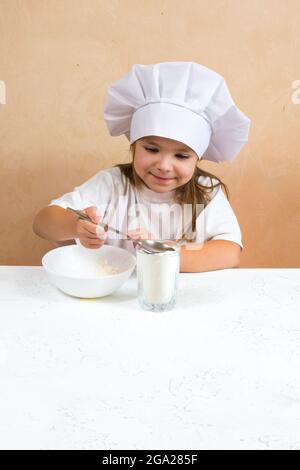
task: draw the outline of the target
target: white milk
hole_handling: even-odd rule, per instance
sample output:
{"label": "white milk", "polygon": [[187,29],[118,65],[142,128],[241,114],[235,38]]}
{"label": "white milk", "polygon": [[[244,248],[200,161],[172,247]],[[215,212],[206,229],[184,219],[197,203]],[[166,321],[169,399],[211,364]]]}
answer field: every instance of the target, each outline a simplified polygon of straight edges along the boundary
{"label": "white milk", "polygon": [[138,249],[137,256],[138,268],[142,286],[142,290],[141,294],[146,302],[150,303],[161,304],[168,303],[172,298],[174,293],[176,277],[179,270],[179,255],[178,251],[172,252],[168,251],[158,254],[148,254]]}

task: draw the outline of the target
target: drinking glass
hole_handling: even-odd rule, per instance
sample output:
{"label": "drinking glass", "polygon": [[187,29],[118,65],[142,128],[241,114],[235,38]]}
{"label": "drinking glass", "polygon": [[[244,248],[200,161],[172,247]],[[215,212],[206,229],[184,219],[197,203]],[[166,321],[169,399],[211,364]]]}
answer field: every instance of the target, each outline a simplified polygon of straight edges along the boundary
{"label": "drinking glass", "polygon": [[138,301],[143,310],[157,311],[155,312],[172,310],[175,306],[176,300],[177,285],[178,281],[180,266],[180,247],[172,244],[174,251],[167,251],[159,253],[147,253],[138,245],[136,245],[137,267],[138,293]]}

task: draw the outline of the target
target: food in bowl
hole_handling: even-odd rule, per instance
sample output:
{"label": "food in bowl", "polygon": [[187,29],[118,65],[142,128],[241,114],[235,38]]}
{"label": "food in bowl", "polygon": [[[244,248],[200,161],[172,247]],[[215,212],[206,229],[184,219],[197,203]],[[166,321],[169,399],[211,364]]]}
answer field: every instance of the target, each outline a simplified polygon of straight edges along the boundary
{"label": "food in bowl", "polygon": [[109,264],[107,260],[98,260],[97,263],[96,270],[97,268],[97,273],[100,277],[119,273],[120,271],[119,269]]}

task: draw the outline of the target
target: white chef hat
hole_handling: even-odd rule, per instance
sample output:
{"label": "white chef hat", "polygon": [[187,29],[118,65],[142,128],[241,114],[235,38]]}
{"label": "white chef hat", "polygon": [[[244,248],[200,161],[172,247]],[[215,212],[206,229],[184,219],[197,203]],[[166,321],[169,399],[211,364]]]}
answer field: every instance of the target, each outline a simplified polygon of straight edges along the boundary
{"label": "white chef hat", "polygon": [[147,65],[135,64],[130,71],[121,79],[112,83],[108,88],[104,109],[104,117],[111,136],[125,135],[131,144],[140,138],[151,135],[168,138],[182,142],[196,152],[199,158],[219,162],[233,159],[247,141],[250,124],[250,119],[238,109],[233,100],[223,77],[214,71],[202,65],[192,62],[162,62],[162,63]]}

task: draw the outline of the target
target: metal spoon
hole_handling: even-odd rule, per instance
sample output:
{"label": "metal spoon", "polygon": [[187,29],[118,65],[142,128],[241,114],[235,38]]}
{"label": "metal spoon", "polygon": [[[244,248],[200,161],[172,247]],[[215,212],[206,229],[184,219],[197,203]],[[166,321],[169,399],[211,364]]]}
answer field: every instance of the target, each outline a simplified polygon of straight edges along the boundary
{"label": "metal spoon", "polygon": [[[148,253],[158,253],[166,251],[175,251],[175,249],[168,245],[168,244],[152,240],[137,240],[123,233],[116,229],[111,227],[106,224],[100,222],[97,224],[104,228],[105,231],[112,231],[123,236],[127,239],[131,240],[139,245]],[[72,208],[68,207],[66,209],[76,214],[77,214],[78,218],[86,220],[93,222],[91,218],[84,212],[80,210],[76,210]]]}

